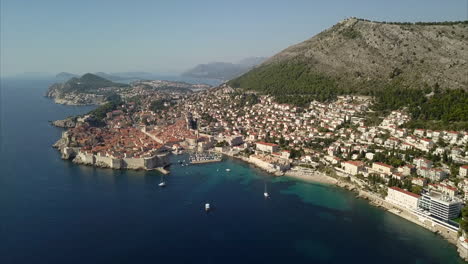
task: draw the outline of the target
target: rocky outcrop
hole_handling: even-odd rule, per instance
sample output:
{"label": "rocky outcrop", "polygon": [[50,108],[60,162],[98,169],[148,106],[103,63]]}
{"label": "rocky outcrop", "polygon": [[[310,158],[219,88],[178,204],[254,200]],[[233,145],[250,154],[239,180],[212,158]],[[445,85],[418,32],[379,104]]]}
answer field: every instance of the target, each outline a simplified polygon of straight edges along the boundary
{"label": "rocky outcrop", "polygon": [[464,239],[466,238],[464,236],[460,236],[458,240],[457,241],[457,250],[459,254],[460,257],[466,261],[468,261],[468,239]]}
{"label": "rocky outcrop", "polygon": [[65,118],[67,119],[53,121],[51,122],[53,126],[64,128],[71,128],[75,127],[77,123],[76,121],[76,117],[68,117],[70,118]]}
{"label": "rocky outcrop", "polygon": [[[106,98],[104,95],[100,95],[87,93],[65,92],[59,90],[61,89],[54,88],[53,84],[49,90],[46,95],[48,97],[53,98],[55,103],[59,104],[70,105],[100,105],[106,103]],[[54,84],[59,85],[61,84]]]}

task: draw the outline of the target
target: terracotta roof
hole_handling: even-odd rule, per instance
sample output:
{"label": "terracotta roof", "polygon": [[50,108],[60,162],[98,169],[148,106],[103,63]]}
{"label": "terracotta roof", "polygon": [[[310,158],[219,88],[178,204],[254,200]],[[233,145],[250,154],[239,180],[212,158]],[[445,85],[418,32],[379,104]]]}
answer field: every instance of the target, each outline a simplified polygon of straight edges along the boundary
{"label": "terracotta roof", "polygon": [[393,169],[393,166],[380,162],[376,162],[373,164],[375,164],[389,168]]}
{"label": "terracotta roof", "polygon": [[277,144],[264,142],[258,142],[255,144],[260,144],[268,146],[279,146]]}
{"label": "terracotta roof", "polygon": [[398,191],[407,195],[409,195],[416,198],[420,198],[421,196],[410,192],[397,187],[389,187],[389,188],[394,190],[397,191]]}
{"label": "terracotta roof", "polygon": [[360,161],[346,161],[344,162],[358,167],[365,165],[364,164],[364,163]]}

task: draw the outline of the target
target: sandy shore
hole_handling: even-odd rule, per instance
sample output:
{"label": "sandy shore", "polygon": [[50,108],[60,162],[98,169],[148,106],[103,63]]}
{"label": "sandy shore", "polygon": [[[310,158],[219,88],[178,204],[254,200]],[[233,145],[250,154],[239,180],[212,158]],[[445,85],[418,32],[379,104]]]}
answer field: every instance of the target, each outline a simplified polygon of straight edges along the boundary
{"label": "sandy shore", "polygon": [[284,176],[305,181],[312,182],[327,184],[336,184],[337,180],[336,179],[326,175],[326,174],[316,171],[308,169],[294,169],[287,171],[284,175]]}
{"label": "sandy shore", "polygon": [[[450,243],[457,245],[457,233],[449,230],[431,222],[423,220],[418,217],[404,208],[399,207],[386,201],[382,198],[375,194],[362,190],[352,182],[344,181],[340,181],[321,172],[306,168],[298,167],[294,167],[281,175],[292,178],[308,182],[319,183],[337,186],[347,190],[356,192],[358,198],[360,198],[368,200],[370,205],[376,206],[388,211],[427,229],[440,235]],[[253,164],[248,158],[229,155],[228,156],[242,160],[248,163]],[[264,168],[260,167],[259,168],[267,172],[272,173]]]}

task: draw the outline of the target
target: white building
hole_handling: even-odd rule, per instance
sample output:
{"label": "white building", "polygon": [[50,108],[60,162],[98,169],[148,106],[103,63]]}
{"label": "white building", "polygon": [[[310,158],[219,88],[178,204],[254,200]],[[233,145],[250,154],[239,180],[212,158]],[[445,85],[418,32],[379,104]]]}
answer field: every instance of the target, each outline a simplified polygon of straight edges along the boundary
{"label": "white building", "polygon": [[421,199],[420,206],[423,209],[429,211],[431,215],[440,219],[447,221],[455,218],[459,216],[462,205],[461,201],[455,198],[452,198],[447,195],[440,192],[434,191],[431,191],[424,193]]}
{"label": "white building", "polygon": [[468,176],[468,165],[464,165],[460,167],[459,172],[459,177],[464,178]]}
{"label": "white building", "polygon": [[343,169],[344,169],[346,173],[353,175],[357,175],[362,169],[364,167],[364,163],[359,161],[346,161],[342,163],[343,165]]}
{"label": "white building", "polygon": [[257,142],[256,145],[256,149],[264,152],[268,152],[270,153],[277,152],[279,147],[277,144],[270,143],[264,142]]}
{"label": "white building", "polygon": [[417,168],[423,167],[428,168],[432,168],[432,161],[428,160],[424,158],[415,158],[413,161],[413,162]]}
{"label": "white building", "polygon": [[389,187],[388,190],[388,194],[385,200],[389,202],[408,209],[415,210],[418,208],[419,203],[421,196],[404,190],[400,188],[396,187]]}
{"label": "white building", "polygon": [[372,169],[377,172],[386,174],[390,175],[393,171],[393,166],[384,163],[378,162],[376,162],[372,164]]}

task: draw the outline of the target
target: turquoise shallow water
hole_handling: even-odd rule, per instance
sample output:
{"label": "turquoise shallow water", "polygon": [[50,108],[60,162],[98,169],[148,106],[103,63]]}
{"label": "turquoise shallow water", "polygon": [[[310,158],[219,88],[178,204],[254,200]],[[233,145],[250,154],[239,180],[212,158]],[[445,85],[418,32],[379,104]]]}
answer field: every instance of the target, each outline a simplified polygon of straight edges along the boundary
{"label": "turquoise shallow water", "polygon": [[[182,167],[176,162],[187,157],[174,155],[171,175],[166,177],[167,187],[163,189],[156,187],[161,177],[157,172],[133,171],[117,171],[80,166],[61,160],[58,152],[49,146],[60,136],[61,130],[50,126],[47,121],[85,112],[91,107],[74,107],[57,105],[42,96],[49,81],[23,81],[1,80],[1,119],[0,228],[0,263],[244,263],[464,263],[457,255],[455,248],[436,235],[416,225],[355,198],[352,193],[334,187],[283,178],[275,178],[243,162],[231,159],[218,163]],[[266,182],[272,198],[265,200],[262,193]],[[210,202],[214,208],[212,212],[204,213],[204,202]]]}

